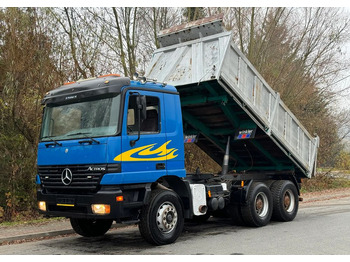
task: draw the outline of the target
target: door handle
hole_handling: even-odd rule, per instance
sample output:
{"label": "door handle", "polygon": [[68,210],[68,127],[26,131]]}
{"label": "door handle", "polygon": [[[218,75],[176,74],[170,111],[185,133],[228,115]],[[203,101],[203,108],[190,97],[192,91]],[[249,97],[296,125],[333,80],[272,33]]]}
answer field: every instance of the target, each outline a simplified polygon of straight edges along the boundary
{"label": "door handle", "polygon": [[157,170],[161,170],[165,169],[165,163],[158,163],[157,162],[156,167]]}

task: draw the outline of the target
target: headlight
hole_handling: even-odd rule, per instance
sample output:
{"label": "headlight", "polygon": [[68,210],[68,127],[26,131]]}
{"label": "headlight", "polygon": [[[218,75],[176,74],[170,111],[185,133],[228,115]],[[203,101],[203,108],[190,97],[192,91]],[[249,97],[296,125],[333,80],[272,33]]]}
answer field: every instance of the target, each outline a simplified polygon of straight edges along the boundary
{"label": "headlight", "polygon": [[110,214],[110,205],[100,204],[93,204],[91,205],[92,211],[94,214],[103,215]]}
{"label": "headlight", "polygon": [[38,208],[42,211],[46,212],[46,202],[44,201],[39,201],[38,204]]}

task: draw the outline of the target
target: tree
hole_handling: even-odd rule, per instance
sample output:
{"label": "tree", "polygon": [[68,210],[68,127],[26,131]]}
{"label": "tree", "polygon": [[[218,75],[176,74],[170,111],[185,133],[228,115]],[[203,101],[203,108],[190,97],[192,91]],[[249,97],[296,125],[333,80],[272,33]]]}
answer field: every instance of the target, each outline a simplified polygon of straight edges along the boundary
{"label": "tree", "polygon": [[142,17],[142,22],[140,25],[142,29],[142,32],[146,32],[143,35],[145,38],[144,44],[146,44],[150,41],[146,41],[149,39],[148,36],[152,36],[153,41],[154,45],[150,48],[148,54],[151,54],[155,48],[159,48],[160,46],[158,39],[158,33],[162,30],[169,28],[173,26],[180,21],[180,16],[175,8],[157,7],[153,7],[151,8],[143,8],[141,12],[142,12],[146,15]]}
{"label": "tree", "polygon": [[345,42],[349,40],[349,30],[348,26],[350,19],[340,8],[233,8],[229,12],[233,20],[228,25],[236,32],[238,37],[236,41],[240,48],[274,90],[279,92],[283,101],[312,134],[317,133],[321,139],[319,154],[319,162],[323,165],[329,164],[329,159],[333,159],[339,150],[340,142],[338,133],[339,125],[332,106],[334,95],[333,91],[330,87],[336,80],[340,78],[345,70],[349,68],[349,62],[344,59],[341,49]]}
{"label": "tree", "polygon": [[102,71],[99,64],[103,47],[103,31],[99,30],[100,26],[96,21],[96,17],[90,14],[89,9],[81,8],[68,8],[47,8],[47,13],[46,20],[53,29],[51,32],[51,38],[57,40],[55,57],[59,66],[63,70],[70,70],[61,73],[71,80],[76,80],[82,78],[94,77]]}
{"label": "tree", "polygon": [[187,22],[194,21],[205,17],[206,16],[205,9],[206,8],[200,7],[187,7],[183,9],[183,14],[186,18]]}
{"label": "tree", "polygon": [[40,102],[46,91],[53,88],[56,82],[56,69],[51,58],[51,44],[44,32],[38,26],[39,16],[36,9],[30,8],[8,8],[0,12],[2,24],[1,29],[2,41],[0,45],[0,71],[0,147],[4,153],[0,155],[0,206],[4,207],[5,218],[9,220],[13,218],[19,210],[26,210],[34,204],[35,188],[34,182],[36,149],[38,140],[42,108]]}

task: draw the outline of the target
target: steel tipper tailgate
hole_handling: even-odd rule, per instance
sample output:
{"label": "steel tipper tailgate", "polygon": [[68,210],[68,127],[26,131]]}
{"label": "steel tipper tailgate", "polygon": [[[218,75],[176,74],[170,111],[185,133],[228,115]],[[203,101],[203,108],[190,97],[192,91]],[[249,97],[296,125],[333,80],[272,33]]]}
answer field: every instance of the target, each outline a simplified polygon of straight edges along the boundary
{"label": "steel tipper tailgate", "polygon": [[[294,171],[298,177],[310,177],[315,171],[315,167],[319,137],[312,137],[280,99],[279,94],[273,90],[231,40],[231,32],[218,32],[217,28],[222,21],[219,19],[195,28],[182,28],[180,32],[172,32],[167,35],[160,35],[164,47],[155,51],[146,73],[147,77],[176,86],[181,95],[185,134],[198,134],[198,145],[203,149],[216,161],[221,164],[228,135],[232,137],[231,142],[231,168],[240,171]],[[181,35],[191,40],[181,43]]]}

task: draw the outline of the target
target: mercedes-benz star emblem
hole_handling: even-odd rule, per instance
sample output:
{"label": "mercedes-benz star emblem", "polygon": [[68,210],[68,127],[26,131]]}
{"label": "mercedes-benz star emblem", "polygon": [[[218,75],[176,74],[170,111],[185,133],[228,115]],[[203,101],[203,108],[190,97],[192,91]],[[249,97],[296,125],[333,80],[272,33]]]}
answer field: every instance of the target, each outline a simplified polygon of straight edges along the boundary
{"label": "mercedes-benz star emblem", "polygon": [[71,184],[73,177],[71,170],[69,168],[65,168],[62,173],[61,176],[61,180],[63,184],[67,186]]}

